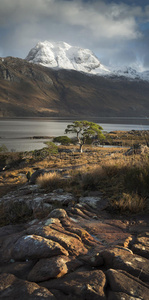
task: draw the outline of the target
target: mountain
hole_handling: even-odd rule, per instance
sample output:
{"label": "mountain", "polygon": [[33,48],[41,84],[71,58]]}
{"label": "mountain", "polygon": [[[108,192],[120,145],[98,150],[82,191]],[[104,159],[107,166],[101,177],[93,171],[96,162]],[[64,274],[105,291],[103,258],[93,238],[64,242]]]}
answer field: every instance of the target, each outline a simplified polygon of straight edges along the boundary
{"label": "mountain", "polygon": [[72,46],[64,42],[55,42],[43,41],[45,42],[40,42],[33,48],[30,51],[26,58],[26,60],[32,63],[39,64],[48,67],[56,69],[64,69],[75,70],[80,72],[84,72],[89,74],[101,76],[109,76],[126,77],[132,79],[136,79],[145,80],[149,81],[149,72],[140,72],[130,67],[112,68],[108,68],[101,64],[98,58],[94,54],[93,52],[88,49],[84,49],[76,46]]}
{"label": "mountain", "polygon": [[46,41],[44,42],[40,42],[33,48],[30,51],[26,58],[26,60],[32,63],[39,64],[48,67],[58,69],[69,69],[87,73],[94,74],[97,72],[101,73],[108,72],[110,72],[104,66],[100,64],[100,62],[97,57],[93,54],[93,52],[88,49],[79,48],[79,47],[72,46],[64,42],[50,42]]}
{"label": "mountain", "polygon": [[119,116],[128,117],[144,117],[148,116],[149,110],[149,82],[144,80],[136,79],[130,80],[126,77],[114,75],[112,76],[104,76],[90,75],[85,72],[80,72],[68,69],[51,68],[38,64],[31,63],[26,60],[12,57],[0,58],[0,117],[74,117],[78,118],[97,117],[115,117]]}

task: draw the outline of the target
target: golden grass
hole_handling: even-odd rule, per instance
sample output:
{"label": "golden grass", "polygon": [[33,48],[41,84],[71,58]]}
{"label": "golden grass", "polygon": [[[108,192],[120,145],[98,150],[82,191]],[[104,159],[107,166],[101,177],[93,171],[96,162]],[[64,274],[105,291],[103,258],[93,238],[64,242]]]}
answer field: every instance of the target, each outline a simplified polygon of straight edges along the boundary
{"label": "golden grass", "polygon": [[37,183],[41,189],[42,188],[47,189],[52,191],[53,190],[61,187],[62,186],[62,182],[60,174],[56,173],[58,172],[54,172],[52,173],[46,173],[37,178]]}
{"label": "golden grass", "polygon": [[146,199],[148,198],[149,190],[148,180],[149,176],[149,158],[144,155],[134,155],[131,157],[122,156],[122,155],[115,160],[110,156],[108,160],[104,160],[99,164],[93,165],[89,165],[80,169],[75,171],[72,175],[70,186],[77,186],[77,189],[81,191],[93,191],[97,190],[103,192],[104,196],[109,198],[111,205],[111,207],[121,212],[138,213],[145,210],[147,206],[147,202]]}
{"label": "golden grass", "polygon": [[[71,146],[62,148],[73,149],[73,153],[58,153],[46,158],[29,162],[23,168],[15,168],[12,170],[5,171],[0,174],[0,195],[5,194],[9,185],[14,187],[27,181],[26,177],[22,178],[19,174],[21,173],[26,174],[29,170],[32,174],[36,168],[52,169],[52,173],[46,173],[38,178],[38,183],[39,187],[44,188],[51,191],[58,188],[62,187],[68,190],[78,196],[80,196],[85,192],[98,190],[102,192],[104,196],[110,200],[111,206],[121,212],[129,211],[134,213],[145,209],[146,204],[149,192],[149,186],[148,182],[149,172],[149,157],[146,155],[139,155],[135,154],[131,156],[125,156],[124,153],[128,150],[125,148],[109,148],[86,146],[84,148],[84,152],[82,153],[77,152],[78,148],[77,146]],[[70,174],[71,178],[66,180],[63,180],[61,175],[55,171],[57,169],[65,169]],[[67,167],[71,168],[67,170]]]}
{"label": "golden grass", "polygon": [[140,196],[136,193],[128,194],[130,193],[123,193],[121,197],[117,200],[115,200],[112,202],[112,206],[119,211],[124,213],[125,212],[135,213],[139,213],[145,210],[146,206],[146,199]]}

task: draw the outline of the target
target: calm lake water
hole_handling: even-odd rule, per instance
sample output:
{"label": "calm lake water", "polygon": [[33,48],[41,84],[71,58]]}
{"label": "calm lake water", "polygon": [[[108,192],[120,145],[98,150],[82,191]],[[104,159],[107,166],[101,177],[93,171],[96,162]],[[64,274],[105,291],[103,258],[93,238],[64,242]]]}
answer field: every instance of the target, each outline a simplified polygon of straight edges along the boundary
{"label": "calm lake water", "polygon": [[[0,146],[5,145],[9,151],[27,151],[31,150],[40,149],[45,146],[44,142],[48,139],[29,139],[35,137],[44,137],[46,136],[51,137],[63,135],[66,128],[68,124],[71,124],[74,120],[50,119],[46,120],[40,119],[0,119]],[[89,120],[101,125],[105,131],[124,130],[122,131],[137,130],[149,130],[149,120],[146,118],[130,118],[132,119],[124,118],[103,118]]]}

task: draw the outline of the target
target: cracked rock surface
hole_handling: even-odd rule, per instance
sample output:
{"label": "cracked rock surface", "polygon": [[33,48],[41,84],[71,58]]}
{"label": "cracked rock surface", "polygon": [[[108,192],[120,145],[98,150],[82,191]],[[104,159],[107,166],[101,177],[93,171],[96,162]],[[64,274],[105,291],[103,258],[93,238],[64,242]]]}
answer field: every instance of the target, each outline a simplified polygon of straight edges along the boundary
{"label": "cracked rock surface", "polygon": [[[136,300],[142,299],[147,300],[149,292],[149,223],[148,216],[144,215],[140,215],[132,217],[113,216],[105,210],[108,204],[100,195],[95,197],[80,197],[80,199],[75,199],[73,195],[62,190],[46,194],[39,190],[36,185],[32,186],[27,184],[16,191],[9,193],[0,199],[4,203],[6,211],[9,210],[9,206],[12,202],[24,204],[27,211],[31,209],[33,213],[34,219],[26,222],[15,225],[8,225],[0,228],[0,299],[15,300],[33,299],[82,300],[123,300]],[[15,212],[12,211],[12,220],[15,220]]]}

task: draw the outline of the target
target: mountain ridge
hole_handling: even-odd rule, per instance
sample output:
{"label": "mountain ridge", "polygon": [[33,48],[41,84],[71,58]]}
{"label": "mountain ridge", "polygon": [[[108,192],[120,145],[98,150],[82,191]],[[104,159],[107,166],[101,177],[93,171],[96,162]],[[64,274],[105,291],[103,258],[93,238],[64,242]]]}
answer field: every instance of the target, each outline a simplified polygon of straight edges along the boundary
{"label": "mountain ridge", "polygon": [[125,77],[119,77],[115,76],[111,77],[106,77],[91,75],[73,70],[67,70],[61,69],[57,70],[37,64],[30,63],[22,59],[12,57],[0,58],[0,117],[68,117],[72,118],[75,117],[79,118],[96,117],[147,117],[149,110],[149,103],[148,99],[149,91],[149,82],[140,80],[129,80]]}
{"label": "mountain ridge", "polygon": [[132,80],[133,79],[145,80],[149,81],[149,71],[145,71],[141,72],[131,67],[124,66],[115,68],[116,67],[107,67],[102,64],[97,57],[91,50],[73,46],[67,43],[63,42],[53,42],[45,41],[43,42],[38,42],[29,52],[25,59],[29,62],[42,65],[48,67],[58,69],[62,69],[75,70],[80,72],[84,72],[89,74],[101,76],[111,76],[126,77]]}

